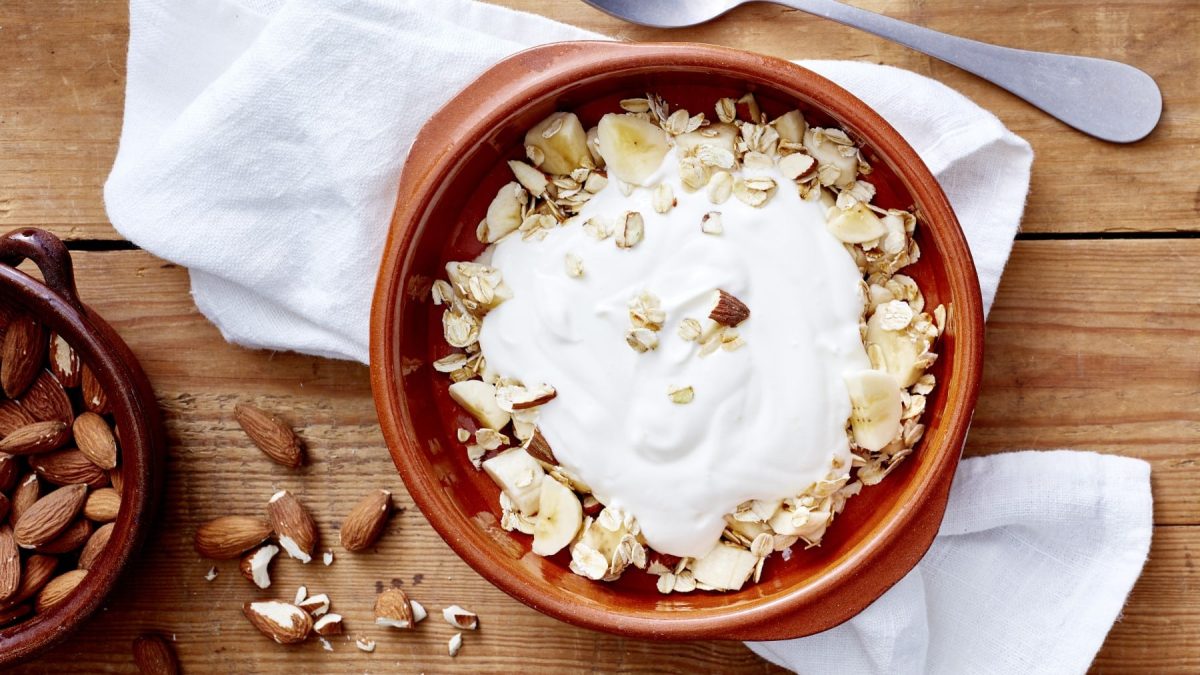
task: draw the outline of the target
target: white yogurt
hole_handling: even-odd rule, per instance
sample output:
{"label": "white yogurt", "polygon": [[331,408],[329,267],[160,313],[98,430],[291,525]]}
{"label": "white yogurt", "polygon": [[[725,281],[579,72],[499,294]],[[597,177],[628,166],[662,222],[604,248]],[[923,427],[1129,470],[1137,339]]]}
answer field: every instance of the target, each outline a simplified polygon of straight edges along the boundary
{"label": "white yogurt", "polygon": [[[544,382],[556,387],[558,396],[540,409],[539,427],[561,464],[584,480],[602,503],[635,515],[652,549],[679,556],[703,556],[719,539],[726,515],[747,499],[776,499],[797,495],[830,474],[833,460],[840,460],[838,474],[849,470],[850,454],[845,427],[851,409],[842,374],[871,367],[858,331],[862,305],[857,268],[841,243],[826,231],[822,205],[802,200],[784,176],[767,171],[782,187],[764,207],[753,208],[732,197],[722,205],[711,204],[704,190],[690,194],[682,188],[673,154],[664,161],[658,177],[672,187],[679,204],[664,215],[652,210],[652,188],[640,188],[624,197],[613,180],[577,216],[541,241],[524,241],[515,235],[496,244],[488,254],[515,295],[485,317],[479,341],[491,369],[529,384]],[[698,357],[699,346],[676,335],[683,318],[704,320],[713,291],[719,287],[747,303],[752,315],[737,328],[747,344],[737,350]],[[656,350],[638,354],[627,345],[628,301],[644,289],[660,297],[667,316]],[[599,242],[581,227],[588,218],[599,217],[614,223],[628,210],[640,211],[645,221],[645,239],[631,249],[619,249],[611,238]],[[724,234],[702,234],[701,219],[709,211],[721,211]],[[673,404],[667,393],[671,386],[692,386],[696,395],[690,404]],[[568,277],[563,260],[569,252],[583,260],[583,278]]]}

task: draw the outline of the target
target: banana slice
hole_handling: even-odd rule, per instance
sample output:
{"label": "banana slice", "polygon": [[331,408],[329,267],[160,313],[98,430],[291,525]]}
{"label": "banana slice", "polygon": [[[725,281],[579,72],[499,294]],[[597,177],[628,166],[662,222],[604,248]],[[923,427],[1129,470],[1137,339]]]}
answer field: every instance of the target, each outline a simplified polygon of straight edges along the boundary
{"label": "banana slice", "polygon": [[496,388],[491,384],[478,380],[467,380],[450,384],[449,393],[452,399],[461,407],[469,413],[484,427],[500,431],[509,421],[512,415],[500,408],[496,401]]}
{"label": "banana slice", "polygon": [[880,218],[862,202],[857,202],[850,209],[835,210],[832,216],[828,217],[826,224],[827,230],[840,240],[846,243],[857,244],[876,240],[887,234],[887,228]]}
{"label": "banana slice", "polygon": [[857,153],[847,156],[842,154],[840,145],[825,137],[819,139],[814,128],[808,128],[805,132],[803,142],[807,151],[823,165],[831,165],[838,170],[838,175],[831,183],[822,179],[822,184],[831,184],[840,188],[848,187],[857,179],[858,163]]}
{"label": "banana slice", "polygon": [[875,370],[862,370],[844,377],[852,408],[850,420],[855,443],[866,450],[877,451],[888,445],[899,432],[902,409],[900,389],[895,377],[887,373]]}
{"label": "banana slice", "polygon": [[780,137],[784,141],[794,143],[802,143],[804,135],[808,128],[808,126],[803,116],[799,110],[792,110],[782,115],[771,123],[775,128]]}
{"label": "banana slice", "polygon": [[637,117],[621,114],[607,114],[599,121],[597,134],[599,150],[611,175],[631,184],[640,185],[656,172],[670,148],[665,132],[655,124]]}
{"label": "banana slice", "polygon": [[738,128],[731,124],[721,123],[716,123],[699,130],[682,134],[675,137],[676,146],[680,151],[681,155],[688,156],[694,155],[698,147],[706,145],[723,149],[735,155],[735,146],[739,133]]}
{"label": "banana slice", "polygon": [[548,477],[540,482],[539,506],[537,520],[534,527],[533,552],[542,556],[551,556],[563,549],[573,540],[581,527],[583,514],[581,502],[575,493],[558,481]]}
{"label": "banana slice", "polygon": [[558,175],[565,175],[584,165],[586,160],[590,160],[586,133],[579,119],[575,114],[566,112],[555,112],[527,132],[524,141],[526,146],[532,146],[541,150],[543,158],[538,168],[547,173]]}
{"label": "banana slice", "polygon": [[524,204],[527,198],[524,188],[515,180],[501,187],[489,205],[485,218],[485,230],[482,236],[487,243],[493,243],[508,234],[516,230],[522,223],[522,213]]}
{"label": "banana slice", "polygon": [[695,580],[718,590],[739,590],[750,576],[760,559],[748,550],[720,543],[703,557],[696,560],[691,567]]}
{"label": "banana slice", "polygon": [[876,310],[867,321],[866,342],[868,346],[868,353],[874,353],[881,357],[882,363],[875,363],[876,367],[882,367],[896,379],[901,387],[907,388],[916,383],[923,373],[925,362],[922,358],[926,347],[904,331],[894,331],[883,328],[884,314]]}
{"label": "banana slice", "polygon": [[522,514],[532,516],[537,514],[540,504],[541,484],[545,475],[543,468],[534,458],[517,446],[483,462],[481,467],[503,491]]}
{"label": "banana slice", "polygon": [[508,164],[518,182],[528,190],[530,194],[536,197],[540,197],[546,192],[549,182],[543,173],[524,162],[518,161],[509,161]]}

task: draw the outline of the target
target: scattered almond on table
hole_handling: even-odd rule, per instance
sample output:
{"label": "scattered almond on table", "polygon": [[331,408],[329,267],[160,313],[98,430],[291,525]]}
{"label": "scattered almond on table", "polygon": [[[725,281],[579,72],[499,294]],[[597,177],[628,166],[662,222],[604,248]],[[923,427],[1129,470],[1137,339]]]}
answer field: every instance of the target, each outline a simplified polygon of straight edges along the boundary
{"label": "scattered almond on table", "polygon": [[135,664],[142,675],[177,675],[180,671],[179,661],[171,644],[162,635],[147,633],[135,638],[132,647]]}
{"label": "scattered almond on table", "polygon": [[[270,567],[282,552],[306,565],[316,555],[319,535],[315,517],[294,493],[285,489],[272,494],[265,505],[265,518],[255,515],[229,515],[211,519],[197,528],[194,539],[195,550],[203,557],[216,560],[237,559],[240,574],[260,590],[271,587]],[[250,601],[243,605],[243,615],[258,631],[279,644],[293,645],[315,636],[326,650],[334,651],[329,638],[345,634],[343,615],[332,611],[332,600],[324,593],[310,594],[308,588],[302,585],[293,598]],[[273,461],[294,470],[303,464],[300,438],[278,416],[248,404],[238,404],[234,415],[249,438]],[[371,549],[378,542],[393,511],[392,492],[380,489],[365,494],[347,513],[340,528],[340,543],[345,551],[357,553]],[[396,587],[379,592],[373,609],[376,625],[411,631],[429,615],[424,606]],[[454,604],[443,610],[443,617],[459,630],[473,630],[478,626],[476,615]],[[375,652],[377,641],[362,635],[355,635],[354,644],[361,652]],[[91,509],[105,516],[107,494],[98,495]],[[334,553],[327,549],[320,555],[324,565],[332,565]],[[216,580],[218,570],[213,566],[205,579]],[[461,633],[454,640],[461,646]]]}
{"label": "scattered almond on table", "polygon": [[265,455],[277,463],[290,468],[297,468],[302,465],[304,460],[302,443],[291,427],[278,417],[249,404],[243,403],[237,405],[235,412],[236,419],[246,433]]}

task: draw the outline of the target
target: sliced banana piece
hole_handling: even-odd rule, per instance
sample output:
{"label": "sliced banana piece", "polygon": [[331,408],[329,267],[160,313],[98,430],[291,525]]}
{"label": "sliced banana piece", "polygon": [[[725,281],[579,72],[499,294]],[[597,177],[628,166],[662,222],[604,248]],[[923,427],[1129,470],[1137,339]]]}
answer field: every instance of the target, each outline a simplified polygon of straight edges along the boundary
{"label": "sliced banana piece", "polygon": [[792,110],[782,115],[778,118],[771,122],[782,140],[787,142],[796,143],[802,143],[804,135],[808,128],[808,126],[803,116],[799,110]]}
{"label": "sliced banana piece", "polygon": [[529,193],[536,197],[540,197],[546,192],[549,182],[543,173],[524,162],[518,161],[509,161],[508,164],[514,175],[521,185],[527,189]]}
{"label": "sliced banana piece", "polygon": [[868,346],[868,353],[876,355],[882,362],[874,365],[881,366],[896,379],[900,386],[906,388],[916,383],[923,373],[926,361],[922,358],[926,350],[925,345],[905,331],[896,331],[885,328],[885,314],[877,308],[867,322],[866,342]]}
{"label": "sliced banana piece", "polygon": [[573,541],[581,526],[583,515],[582,506],[579,498],[572,490],[553,478],[545,478],[540,483],[539,505],[537,519],[534,527],[533,552],[542,556],[554,555]]}
{"label": "sliced banana piece", "polygon": [[599,150],[611,175],[631,184],[640,185],[656,172],[670,148],[666,133],[656,125],[642,118],[621,114],[607,114],[599,121],[597,134]]}
{"label": "sliced banana piece", "polygon": [[856,244],[874,241],[887,234],[887,228],[880,218],[869,208],[865,204],[858,202],[848,209],[834,209],[832,213],[828,218],[826,224],[827,230],[840,240],[846,243]]}
{"label": "sliced banana piece", "polygon": [[524,141],[526,146],[532,146],[541,150],[543,158],[538,168],[547,173],[558,175],[565,175],[584,165],[586,160],[590,160],[587,144],[587,135],[579,119],[574,113],[564,112],[555,112],[527,132]]}
{"label": "sliced banana piece", "polygon": [[736,141],[739,136],[739,131],[734,125],[725,123],[715,123],[699,130],[682,134],[675,137],[675,143],[681,155],[686,156],[694,155],[698,148],[705,145],[723,149],[734,155]]}
{"label": "sliced banana piece", "polygon": [[508,234],[516,230],[521,224],[523,219],[522,214],[524,205],[527,200],[527,193],[518,182],[512,181],[501,187],[493,199],[488,208],[485,219],[485,231],[482,236],[487,243],[493,243]]}
{"label": "sliced banana piece", "polygon": [[522,514],[532,516],[537,514],[540,504],[541,483],[544,479],[545,473],[541,465],[523,449],[516,446],[483,462],[481,467],[503,491]]}
{"label": "sliced banana piece", "polygon": [[497,430],[503,429],[511,418],[510,414],[500,408],[496,401],[496,389],[494,385],[480,380],[467,380],[450,384],[448,393],[455,402],[474,417],[484,427]]}
{"label": "sliced banana piece", "polygon": [[829,165],[837,169],[837,176],[831,181],[822,180],[823,185],[831,184],[840,188],[848,187],[857,179],[858,163],[857,153],[847,156],[842,154],[841,145],[815,133],[816,128],[807,128],[803,140],[806,150],[823,165]]}
{"label": "sliced banana piece", "polygon": [[866,450],[877,451],[888,445],[899,434],[902,411],[900,387],[895,377],[885,372],[874,370],[863,370],[844,376],[851,403],[850,421],[855,443]]}
{"label": "sliced banana piece", "polygon": [[757,556],[744,549],[720,543],[703,557],[694,561],[691,566],[695,580],[718,590],[739,590],[752,573],[759,560]]}

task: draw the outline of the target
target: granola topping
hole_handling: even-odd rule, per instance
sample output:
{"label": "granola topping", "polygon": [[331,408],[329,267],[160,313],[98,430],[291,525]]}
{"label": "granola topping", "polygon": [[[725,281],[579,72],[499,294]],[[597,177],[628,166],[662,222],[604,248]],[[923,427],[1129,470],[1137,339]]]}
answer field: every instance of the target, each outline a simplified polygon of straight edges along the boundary
{"label": "granola topping", "polygon": [[627,100],[588,131],[572,113],[555,113],[525,135],[527,161],[509,162],[514,180],[499,191],[477,233],[490,249],[477,261],[452,261],[431,290],[451,352],[432,365],[452,381],[450,396],[480,423],[456,434],[468,458],[500,486],[500,525],[533,536],[532,551],[545,557],[567,549],[572,572],[597,581],[613,581],[632,567],[656,575],[660,593],[736,590],[760,580],[776,553],[785,561],[818,544],[849,498],[885,479],[920,443],[939,337],[952,317],[948,307],[928,307],[918,282],[899,272],[920,258],[914,214],[876,206],[870,167],[853,138],[840,129],[811,126],[797,109],[772,118],[750,94],[718,100],[711,111],[690,113],[651,93]]}
{"label": "granola topping", "polygon": [[[861,317],[860,274],[841,244],[824,229],[824,206],[780,187],[787,180],[767,153],[755,151],[746,170],[735,166],[732,133],[725,153],[697,151],[704,168],[732,172],[735,193],[752,196],[726,200],[717,216],[706,191],[688,190],[677,144],[652,176],[626,196],[611,183],[592,197],[576,215],[538,241],[509,236],[493,246],[489,265],[500,271],[512,297],[488,312],[477,337],[490,369],[524,382],[551,382],[559,395],[539,411],[537,425],[560,464],[587,481],[601,503],[637,516],[646,542],[657,551],[699,558],[722,536],[725,516],[751,495],[793,495],[829,474],[831,458],[840,458],[849,472],[851,455],[844,425],[851,412],[840,373],[871,367],[858,331]],[[587,273],[575,278],[561,272],[568,253],[586,261]],[[583,549],[575,556],[576,568],[593,571],[596,558]],[[594,236],[601,223],[611,224],[617,245]],[[802,437],[807,453],[794,450]]]}

